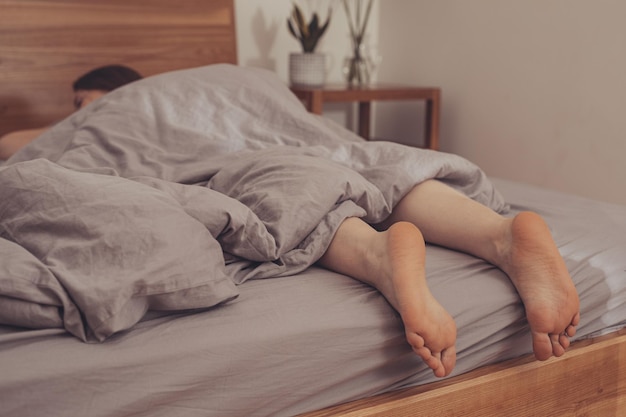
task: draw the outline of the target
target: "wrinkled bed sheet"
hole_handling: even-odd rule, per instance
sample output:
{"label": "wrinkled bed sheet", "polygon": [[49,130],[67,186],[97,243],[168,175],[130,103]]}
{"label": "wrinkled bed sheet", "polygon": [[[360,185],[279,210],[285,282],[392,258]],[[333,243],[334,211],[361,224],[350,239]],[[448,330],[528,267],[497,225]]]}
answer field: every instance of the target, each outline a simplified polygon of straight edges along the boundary
{"label": "wrinkled bed sheet", "polygon": [[313,265],[325,251],[337,228],[346,217],[357,216],[372,224],[384,220],[401,197],[417,183],[435,177],[495,210],[505,210],[507,205],[480,169],[461,157],[384,142],[366,142],[330,121],[310,114],[277,77],[268,71],[223,64],[154,76],[116,90],[59,123],[0,167],[0,253],[6,261],[0,269],[0,323],[35,328],[63,328],[84,341],[102,341],[119,331],[132,327],[150,310],[190,310],[208,308],[233,300],[239,293],[237,285],[251,279],[293,275]]}

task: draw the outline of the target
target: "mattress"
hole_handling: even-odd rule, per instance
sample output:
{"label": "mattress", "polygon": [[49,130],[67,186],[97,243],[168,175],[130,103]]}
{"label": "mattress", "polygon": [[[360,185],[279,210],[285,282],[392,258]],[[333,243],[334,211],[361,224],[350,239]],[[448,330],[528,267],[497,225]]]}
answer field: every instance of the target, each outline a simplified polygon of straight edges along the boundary
{"label": "mattress", "polygon": [[[427,383],[435,379],[406,343],[400,318],[376,290],[350,278],[314,266],[293,276],[245,281],[239,286],[240,296],[232,302],[203,312],[151,313],[131,329],[114,335],[102,343],[85,343],[61,329],[34,330],[0,325],[0,400],[3,416],[45,415],[50,416],[288,416],[400,388]],[[576,340],[602,334],[623,326],[626,321],[626,208],[509,181],[492,180],[511,208],[511,213],[531,209],[541,214],[547,221],[580,294],[581,318]],[[521,301],[506,276],[493,266],[471,256],[434,246],[427,246],[427,275],[432,292],[455,318],[458,327],[457,362],[453,375],[531,352],[531,340]]]}

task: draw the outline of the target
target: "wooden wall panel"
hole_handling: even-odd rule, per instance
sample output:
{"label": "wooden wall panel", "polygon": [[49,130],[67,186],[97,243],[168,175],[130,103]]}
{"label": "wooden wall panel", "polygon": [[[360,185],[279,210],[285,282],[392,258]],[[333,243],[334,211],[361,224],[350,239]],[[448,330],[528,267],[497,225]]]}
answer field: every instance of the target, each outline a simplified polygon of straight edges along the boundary
{"label": "wooden wall panel", "polygon": [[72,110],[72,97],[71,84],[76,78],[94,67],[111,64],[123,64],[131,66],[146,76],[171,70],[193,67],[221,62],[236,63],[237,59],[233,0],[0,0],[0,134],[24,128],[45,126],[66,117]]}

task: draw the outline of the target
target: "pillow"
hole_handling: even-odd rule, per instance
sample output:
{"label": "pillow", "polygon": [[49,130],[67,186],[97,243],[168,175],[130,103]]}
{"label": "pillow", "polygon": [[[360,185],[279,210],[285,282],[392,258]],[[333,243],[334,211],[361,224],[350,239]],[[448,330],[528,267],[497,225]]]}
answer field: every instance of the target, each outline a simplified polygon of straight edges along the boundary
{"label": "pillow", "polygon": [[[41,262],[38,266],[54,287],[75,304],[77,311],[70,317],[64,317],[64,326],[68,328],[67,321],[80,321],[85,328],[84,337],[68,330],[87,341],[102,341],[116,332],[127,329],[139,321],[148,309],[177,310],[208,308],[235,298],[239,291],[224,271],[224,259],[220,246],[203,225],[188,215],[175,199],[154,188],[124,178],[68,170],[46,160],[39,159],[0,168],[0,235],[18,244]],[[24,298],[31,302],[41,304],[37,291],[33,288]]]}

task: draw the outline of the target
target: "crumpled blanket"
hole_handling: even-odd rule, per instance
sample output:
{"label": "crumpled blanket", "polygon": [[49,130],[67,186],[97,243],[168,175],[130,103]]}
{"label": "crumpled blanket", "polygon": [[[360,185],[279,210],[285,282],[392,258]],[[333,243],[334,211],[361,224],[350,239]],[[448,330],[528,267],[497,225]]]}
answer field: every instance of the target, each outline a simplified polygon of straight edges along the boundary
{"label": "crumpled blanket", "polygon": [[347,217],[357,216],[372,224],[385,220],[396,203],[416,184],[435,177],[497,211],[506,210],[506,204],[479,167],[458,156],[386,142],[367,142],[333,122],[309,113],[281,80],[269,71],[221,64],[152,76],[114,91],[62,121],[11,158],[0,169],[0,323],[34,328],[63,327],[84,341],[102,341],[113,334],[130,328],[150,310],[186,310],[211,308],[237,298],[237,285],[247,280],[296,274],[314,264],[324,253],[340,223]]}

